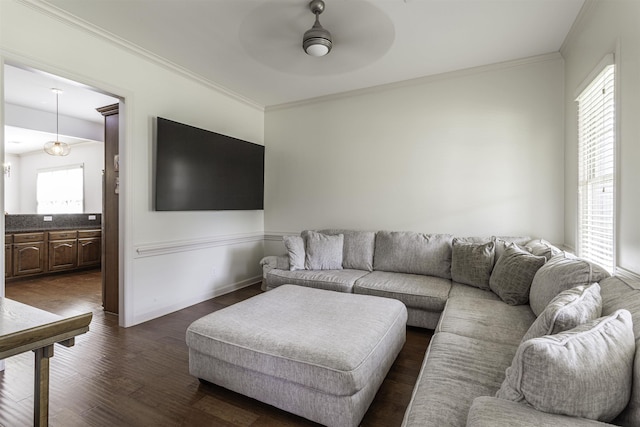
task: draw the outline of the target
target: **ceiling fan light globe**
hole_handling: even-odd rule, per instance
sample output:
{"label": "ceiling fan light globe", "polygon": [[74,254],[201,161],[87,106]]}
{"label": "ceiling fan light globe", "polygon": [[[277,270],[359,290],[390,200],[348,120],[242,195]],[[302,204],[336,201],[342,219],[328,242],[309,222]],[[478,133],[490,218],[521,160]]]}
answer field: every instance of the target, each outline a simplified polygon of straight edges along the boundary
{"label": "ceiling fan light globe", "polygon": [[305,51],[309,56],[319,57],[324,56],[329,53],[330,49],[330,44],[328,45],[325,43],[319,43],[315,39],[310,43],[305,46]]}

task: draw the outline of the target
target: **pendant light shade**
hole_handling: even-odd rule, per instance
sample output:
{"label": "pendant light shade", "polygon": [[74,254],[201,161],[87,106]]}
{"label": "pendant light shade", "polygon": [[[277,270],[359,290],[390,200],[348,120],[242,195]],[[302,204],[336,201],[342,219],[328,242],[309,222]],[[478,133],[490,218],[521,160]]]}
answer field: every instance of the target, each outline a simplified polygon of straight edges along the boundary
{"label": "pendant light shade", "polygon": [[323,0],[312,0],[309,4],[310,9],[315,15],[315,22],[312,28],[306,31],[303,37],[303,49],[308,55],[318,57],[323,56],[329,53],[332,47],[332,40],[330,32],[322,27],[319,21],[319,15],[324,11],[325,5]]}
{"label": "pendant light shade", "polygon": [[60,93],[62,93],[61,89],[52,88],[52,90],[56,95],[56,141],[49,141],[44,144],[44,150],[47,154],[55,156],[67,156],[70,152],[70,147],[67,143],[59,141],[59,107],[58,98]]}

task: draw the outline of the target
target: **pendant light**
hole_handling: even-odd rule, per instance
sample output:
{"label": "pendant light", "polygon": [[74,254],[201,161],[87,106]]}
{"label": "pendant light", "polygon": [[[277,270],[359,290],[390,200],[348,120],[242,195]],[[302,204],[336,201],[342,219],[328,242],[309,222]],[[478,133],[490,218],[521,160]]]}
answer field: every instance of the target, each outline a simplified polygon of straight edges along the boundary
{"label": "pendant light", "polygon": [[312,0],[309,4],[309,8],[315,15],[315,22],[312,28],[306,31],[303,37],[303,49],[308,55],[317,57],[324,56],[329,53],[332,47],[332,40],[330,32],[322,27],[322,26],[319,22],[319,15],[325,10],[325,3],[321,0]]}
{"label": "pendant light", "polygon": [[67,156],[70,152],[70,147],[67,143],[59,141],[59,101],[58,103],[59,94],[62,93],[62,90],[56,88],[52,88],[52,90],[56,95],[56,141],[49,141],[44,144],[44,150],[47,154],[55,156]]}

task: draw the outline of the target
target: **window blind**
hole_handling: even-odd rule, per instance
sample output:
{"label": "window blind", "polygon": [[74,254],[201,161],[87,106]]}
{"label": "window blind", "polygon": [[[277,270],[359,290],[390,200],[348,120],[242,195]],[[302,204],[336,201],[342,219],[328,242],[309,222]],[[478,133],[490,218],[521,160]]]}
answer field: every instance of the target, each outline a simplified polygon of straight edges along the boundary
{"label": "window blind", "polygon": [[607,65],[602,71],[577,98],[578,106],[578,174],[578,238],[577,247],[579,256],[599,264],[612,273],[615,267],[614,250],[615,184],[615,65]]}

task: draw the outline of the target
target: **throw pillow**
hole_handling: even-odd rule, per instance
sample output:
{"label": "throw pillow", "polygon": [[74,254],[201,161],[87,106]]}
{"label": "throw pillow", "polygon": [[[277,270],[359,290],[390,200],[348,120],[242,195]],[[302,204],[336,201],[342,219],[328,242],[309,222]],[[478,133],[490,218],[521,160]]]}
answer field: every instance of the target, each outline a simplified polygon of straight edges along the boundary
{"label": "throw pillow", "polygon": [[362,231],[334,229],[318,230],[318,232],[327,235],[333,235],[344,234],[343,260],[343,268],[369,271],[373,271],[373,263],[376,233],[372,231]]}
{"label": "throw pillow", "polygon": [[343,234],[331,236],[312,231],[306,232],[306,256],[305,267],[309,270],[339,270],[343,269],[342,265],[344,238]]}
{"label": "throw pillow", "polygon": [[304,240],[299,236],[283,236],[283,241],[289,257],[289,271],[301,270],[305,270],[305,249]]}
{"label": "throw pillow", "polygon": [[496,242],[495,251],[495,262],[497,262],[504,252],[510,243],[516,244],[523,248],[524,248],[525,244],[531,240],[531,237],[527,236],[492,236],[492,239]]}
{"label": "throw pillow", "polygon": [[452,279],[456,282],[466,284],[486,290],[490,290],[489,281],[494,264],[495,248],[495,244],[493,241],[483,244],[468,243],[459,239],[454,238],[453,242],[451,272]]}
{"label": "throw pillow", "polygon": [[626,406],[630,397],[635,345],[631,315],[627,310],[619,310],[611,315],[597,319],[560,334],[531,339],[520,344],[511,366],[506,371],[506,377],[495,397],[520,402],[524,401],[539,411],[607,422],[612,421]]}
{"label": "throw pillow", "polygon": [[560,333],[574,328],[577,326],[600,317],[602,313],[602,300],[600,292],[600,287],[598,283],[580,286],[564,291],[557,295],[537,318],[522,339],[523,342],[533,338]]}
{"label": "throw pillow", "polygon": [[497,262],[494,268],[489,281],[490,289],[495,293],[506,303],[510,305],[516,305],[527,304],[529,297],[529,290],[533,279],[537,271],[546,261],[544,257],[535,256],[524,250],[515,244],[508,244],[503,254]]}
{"label": "throw pillow", "polygon": [[561,250],[547,241],[543,239],[534,239],[526,244],[525,247],[528,251],[535,255],[540,256],[544,256],[548,260],[554,256],[562,252]]}
{"label": "throw pillow", "polygon": [[601,267],[593,263],[562,252],[549,260],[536,274],[532,283],[529,298],[532,311],[538,316],[545,308],[552,299],[562,291],[582,285],[586,285],[597,282],[609,277],[609,273]]}

